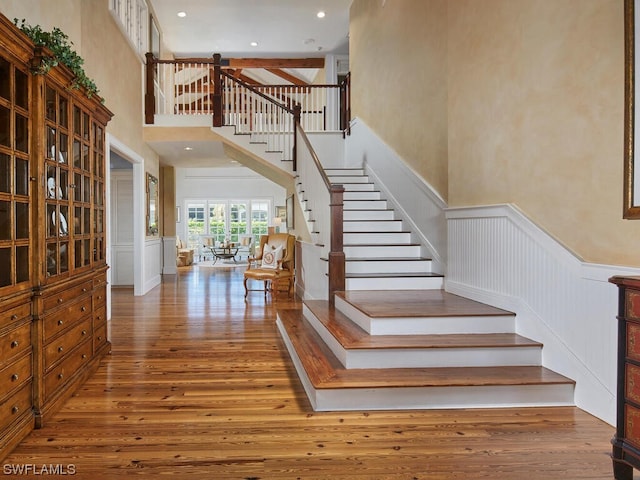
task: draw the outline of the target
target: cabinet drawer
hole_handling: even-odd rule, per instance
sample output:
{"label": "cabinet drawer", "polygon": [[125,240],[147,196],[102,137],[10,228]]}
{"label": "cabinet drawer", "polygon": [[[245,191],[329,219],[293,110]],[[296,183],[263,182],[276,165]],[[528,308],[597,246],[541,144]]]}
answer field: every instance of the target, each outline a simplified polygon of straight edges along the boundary
{"label": "cabinet drawer", "polygon": [[66,307],[46,316],[44,322],[44,340],[47,344],[51,338],[60,332],[65,330],[81,319],[92,311],[91,306],[91,297],[85,296],[70,304]]}
{"label": "cabinet drawer", "polygon": [[53,294],[47,295],[43,298],[43,304],[45,312],[62,305],[67,302],[78,298],[79,297],[92,291],[92,279],[64,290],[62,290]]}
{"label": "cabinet drawer", "polygon": [[93,280],[93,285],[94,289],[107,284],[106,273],[102,273],[97,275],[96,275]]}
{"label": "cabinet drawer", "polygon": [[94,348],[93,353],[97,352],[107,341],[107,326],[106,322],[101,325],[96,327],[93,340],[94,344]]}
{"label": "cabinet drawer", "polygon": [[93,294],[94,302],[94,307],[100,306],[106,304],[106,283],[101,286],[97,287]]}
{"label": "cabinet drawer", "polygon": [[27,382],[23,387],[0,404],[0,431],[4,431],[9,425],[26,413],[31,411],[32,386],[31,382]]}
{"label": "cabinet drawer", "polygon": [[6,332],[0,336],[0,368],[4,365],[8,363],[14,358],[29,349],[31,345],[31,321],[24,323],[16,328]]}
{"label": "cabinet drawer", "polygon": [[64,386],[73,375],[84,365],[91,359],[91,350],[92,346],[91,341],[87,341],[74,350],[60,363],[45,375],[44,386],[44,398],[46,402],[51,395],[58,389]]}
{"label": "cabinet drawer", "polygon": [[86,317],[85,319],[72,328],[65,334],[57,338],[47,345],[44,350],[44,367],[46,371],[63,358],[74,348],[88,338],[91,332],[91,317]]}
{"label": "cabinet drawer", "polygon": [[640,361],[640,324],[636,324],[631,322],[627,322],[627,345],[626,347],[627,351],[626,353],[628,358]]}
{"label": "cabinet drawer", "polygon": [[31,315],[31,303],[27,303],[4,311],[0,313],[0,328],[7,326]]}
{"label": "cabinet drawer", "polygon": [[640,404],[640,367],[630,364],[626,364],[625,379],[625,398],[634,402]]}
{"label": "cabinet drawer", "polygon": [[32,355],[28,354],[9,365],[1,370],[0,371],[0,385],[2,385],[2,392],[8,392],[13,391],[32,378]]}
{"label": "cabinet drawer", "polygon": [[94,328],[96,328],[101,325],[101,324],[106,323],[106,305],[103,305],[94,310]]}

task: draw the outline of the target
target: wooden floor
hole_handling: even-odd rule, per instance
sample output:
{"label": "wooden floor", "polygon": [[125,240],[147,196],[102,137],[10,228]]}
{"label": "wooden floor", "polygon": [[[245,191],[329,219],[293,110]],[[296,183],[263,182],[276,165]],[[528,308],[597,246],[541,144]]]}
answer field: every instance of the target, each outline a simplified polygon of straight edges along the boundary
{"label": "wooden floor", "polygon": [[[556,479],[611,479],[610,441],[614,429],[577,408],[512,409],[463,411],[349,412],[315,413],[310,407],[275,327],[275,306],[259,292],[251,292],[245,304],[241,268],[190,268],[165,278],[162,285],[143,297],[133,297],[131,290],[114,289],[111,326],[112,354],[103,361],[98,371],[44,428],[33,432],[4,462],[4,472],[13,465],[73,465],[76,478],[96,480],[130,478],[219,479]],[[300,304],[282,297],[276,304],[291,308]]]}

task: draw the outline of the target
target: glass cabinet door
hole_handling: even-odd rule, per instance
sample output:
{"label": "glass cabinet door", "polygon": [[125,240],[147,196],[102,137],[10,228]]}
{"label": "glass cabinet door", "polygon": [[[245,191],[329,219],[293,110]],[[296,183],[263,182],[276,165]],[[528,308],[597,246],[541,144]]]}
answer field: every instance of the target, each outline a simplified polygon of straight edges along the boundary
{"label": "glass cabinet door", "polygon": [[31,167],[29,155],[30,143],[30,97],[29,76],[21,67],[0,56],[0,289],[9,288],[29,282],[31,270],[30,229],[31,202],[30,171]]}
{"label": "glass cabinet door", "polygon": [[68,96],[47,84],[45,91],[45,130],[46,142],[45,159],[46,183],[45,200],[46,272],[47,277],[57,275],[70,271],[70,191],[74,187],[70,182],[71,177],[70,162],[70,135],[69,112],[70,104]]}

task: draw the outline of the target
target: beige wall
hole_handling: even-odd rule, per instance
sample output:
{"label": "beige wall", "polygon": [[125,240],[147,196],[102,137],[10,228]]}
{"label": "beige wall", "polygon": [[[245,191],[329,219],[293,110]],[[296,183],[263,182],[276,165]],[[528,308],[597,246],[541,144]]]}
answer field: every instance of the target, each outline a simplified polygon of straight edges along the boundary
{"label": "beige wall", "polygon": [[[384,2],[354,0],[350,36],[354,93],[353,112],[367,123],[454,206],[514,203],[545,230],[587,261],[617,265],[640,266],[640,221],[622,221],[624,73],[623,0],[486,0],[388,0]],[[414,108],[403,109],[409,98],[413,98]],[[440,107],[443,94],[448,104],[444,112]],[[437,82],[446,92],[442,93],[430,83]],[[446,148],[441,145],[441,136],[445,136]],[[390,98],[380,99],[380,91]]]}
{"label": "beige wall", "polygon": [[350,14],[350,69],[352,73],[352,115],[361,118],[419,174],[426,179],[446,200],[448,191],[447,168],[447,153],[446,24],[447,0],[389,0],[385,1],[354,0]]}
{"label": "beige wall", "polygon": [[108,11],[108,0],[2,0],[0,11],[9,18],[25,19],[30,25],[40,25],[49,32],[55,25],[69,36],[75,50],[84,60],[84,69],[88,76],[94,80],[106,105],[115,115],[107,127],[107,131],[145,159],[145,169],[158,177],[159,171],[157,155],[143,143],[142,124],[143,120],[142,103],[142,66],[136,55],[125,39]]}

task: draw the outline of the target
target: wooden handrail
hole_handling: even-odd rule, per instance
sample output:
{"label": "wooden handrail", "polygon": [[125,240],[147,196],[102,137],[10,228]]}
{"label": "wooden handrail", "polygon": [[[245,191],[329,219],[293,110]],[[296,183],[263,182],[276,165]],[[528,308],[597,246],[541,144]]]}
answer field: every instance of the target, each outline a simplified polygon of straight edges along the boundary
{"label": "wooden handrail", "polygon": [[289,113],[293,115],[295,111],[284,104],[280,103],[276,101],[272,98],[260,92],[258,88],[247,83],[221,70],[221,75],[226,77],[235,83],[240,85],[266,100],[281,108]]}
{"label": "wooden handrail", "polygon": [[329,294],[329,302],[333,306],[335,302],[335,293],[339,291],[344,291],[346,284],[346,261],[343,242],[344,234],[343,228],[344,210],[344,186],[331,183],[318,157],[301,125],[296,122],[296,129],[299,129],[299,133],[305,144],[329,194],[330,198],[330,244],[328,274],[329,282],[328,286]]}
{"label": "wooden handrail", "polygon": [[296,123],[296,127],[300,129],[300,134],[307,148],[310,153],[314,163],[320,174],[327,189],[330,193],[332,185],[321,163],[306,134],[300,125]]}

